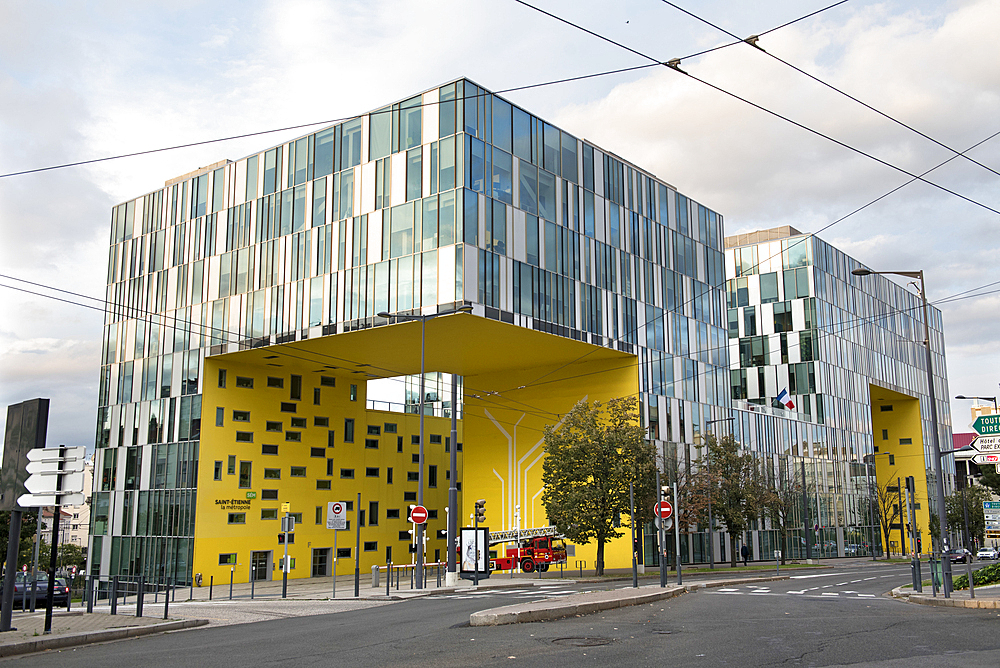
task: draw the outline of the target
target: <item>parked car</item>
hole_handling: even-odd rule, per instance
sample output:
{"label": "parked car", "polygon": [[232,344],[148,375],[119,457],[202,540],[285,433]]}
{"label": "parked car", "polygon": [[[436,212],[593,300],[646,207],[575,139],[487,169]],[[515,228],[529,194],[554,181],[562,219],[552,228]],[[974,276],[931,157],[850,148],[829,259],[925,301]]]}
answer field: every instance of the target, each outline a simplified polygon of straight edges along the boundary
{"label": "parked car", "polygon": [[976,558],[982,560],[986,559],[995,560],[999,557],[996,549],[991,547],[982,547],[977,553]]}
{"label": "parked car", "polygon": [[[15,583],[14,607],[30,606],[32,593],[32,581],[18,572]],[[63,578],[56,578],[53,596],[53,607],[69,607],[70,591],[67,580]],[[40,573],[34,590],[35,607],[45,606],[48,589],[48,575]],[[2,595],[2,587],[0,587],[0,595]]]}
{"label": "parked car", "polygon": [[968,550],[964,548],[954,548],[949,550],[945,553],[951,561],[953,563],[966,563],[972,559],[972,553]]}

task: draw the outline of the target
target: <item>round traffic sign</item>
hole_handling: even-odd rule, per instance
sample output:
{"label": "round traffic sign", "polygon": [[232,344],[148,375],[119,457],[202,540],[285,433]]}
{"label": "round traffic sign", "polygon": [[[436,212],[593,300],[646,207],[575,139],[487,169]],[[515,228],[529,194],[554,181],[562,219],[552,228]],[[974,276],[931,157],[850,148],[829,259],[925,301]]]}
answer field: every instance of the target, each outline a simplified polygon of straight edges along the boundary
{"label": "round traffic sign", "polygon": [[410,518],[413,523],[417,524],[421,524],[425,523],[428,517],[428,511],[424,506],[418,505],[413,507],[410,513]]}
{"label": "round traffic sign", "polygon": [[331,505],[331,510],[334,515],[339,515],[343,513],[343,507],[342,503],[338,502],[333,502],[332,507]]}
{"label": "round traffic sign", "polygon": [[661,501],[654,505],[654,513],[662,519],[667,519],[671,517],[673,510],[672,505],[667,501]]}

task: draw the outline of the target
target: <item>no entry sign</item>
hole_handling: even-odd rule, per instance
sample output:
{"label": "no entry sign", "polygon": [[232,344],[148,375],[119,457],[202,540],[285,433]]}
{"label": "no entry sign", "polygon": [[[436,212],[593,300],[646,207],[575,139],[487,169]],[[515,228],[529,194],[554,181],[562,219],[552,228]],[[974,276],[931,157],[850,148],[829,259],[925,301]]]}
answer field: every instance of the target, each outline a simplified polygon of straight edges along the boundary
{"label": "no entry sign", "polygon": [[672,505],[667,501],[661,501],[654,505],[654,511],[657,517],[665,520],[671,517],[673,510]]}
{"label": "no entry sign", "polygon": [[428,517],[428,511],[424,506],[418,505],[413,507],[410,514],[411,523],[412,522],[416,524],[421,524],[425,523]]}

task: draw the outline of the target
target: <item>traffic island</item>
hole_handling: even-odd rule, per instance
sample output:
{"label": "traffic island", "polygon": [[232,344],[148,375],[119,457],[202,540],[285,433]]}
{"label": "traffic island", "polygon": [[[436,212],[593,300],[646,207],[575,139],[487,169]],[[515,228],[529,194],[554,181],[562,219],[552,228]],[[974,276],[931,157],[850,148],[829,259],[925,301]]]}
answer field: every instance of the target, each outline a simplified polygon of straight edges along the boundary
{"label": "traffic island", "polygon": [[1000,588],[994,587],[976,587],[976,599],[971,598],[968,590],[953,591],[950,598],[945,598],[939,593],[936,597],[931,594],[914,592],[909,586],[902,586],[891,590],[890,595],[894,598],[903,599],[910,603],[935,606],[980,609],[1000,609]]}
{"label": "traffic island", "polygon": [[474,613],[470,617],[470,626],[487,626],[553,620],[576,615],[590,614],[605,610],[644,604],[675,597],[685,592],[685,587],[676,585],[664,588],[655,586],[584,593],[549,599],[539,602],[530,602],[500,607]]}

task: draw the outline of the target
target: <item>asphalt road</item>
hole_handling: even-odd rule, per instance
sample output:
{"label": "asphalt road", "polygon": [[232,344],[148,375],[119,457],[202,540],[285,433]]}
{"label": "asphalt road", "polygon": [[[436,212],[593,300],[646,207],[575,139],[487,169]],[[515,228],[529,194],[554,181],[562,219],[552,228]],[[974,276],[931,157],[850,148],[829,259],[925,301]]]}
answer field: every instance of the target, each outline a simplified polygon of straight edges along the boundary
{"label": "asphalt road", "polygon": [[355,611],[180,632],[13,659],[25,666],[144,666],[224,667],[277,666],[472,666],[496,664],[538,666],[586,665],[673,666],[837,666],[1000,666],[997,612],[912,605],[883,597],[889,589],[909,581],[908,567],[857,565],[795,575],[790,580],[703,590],[658,603],[550,622],[493,627],[467,627],[470,612],[520,601],[536,592],[506,591],[467,597],[437,596]]}

